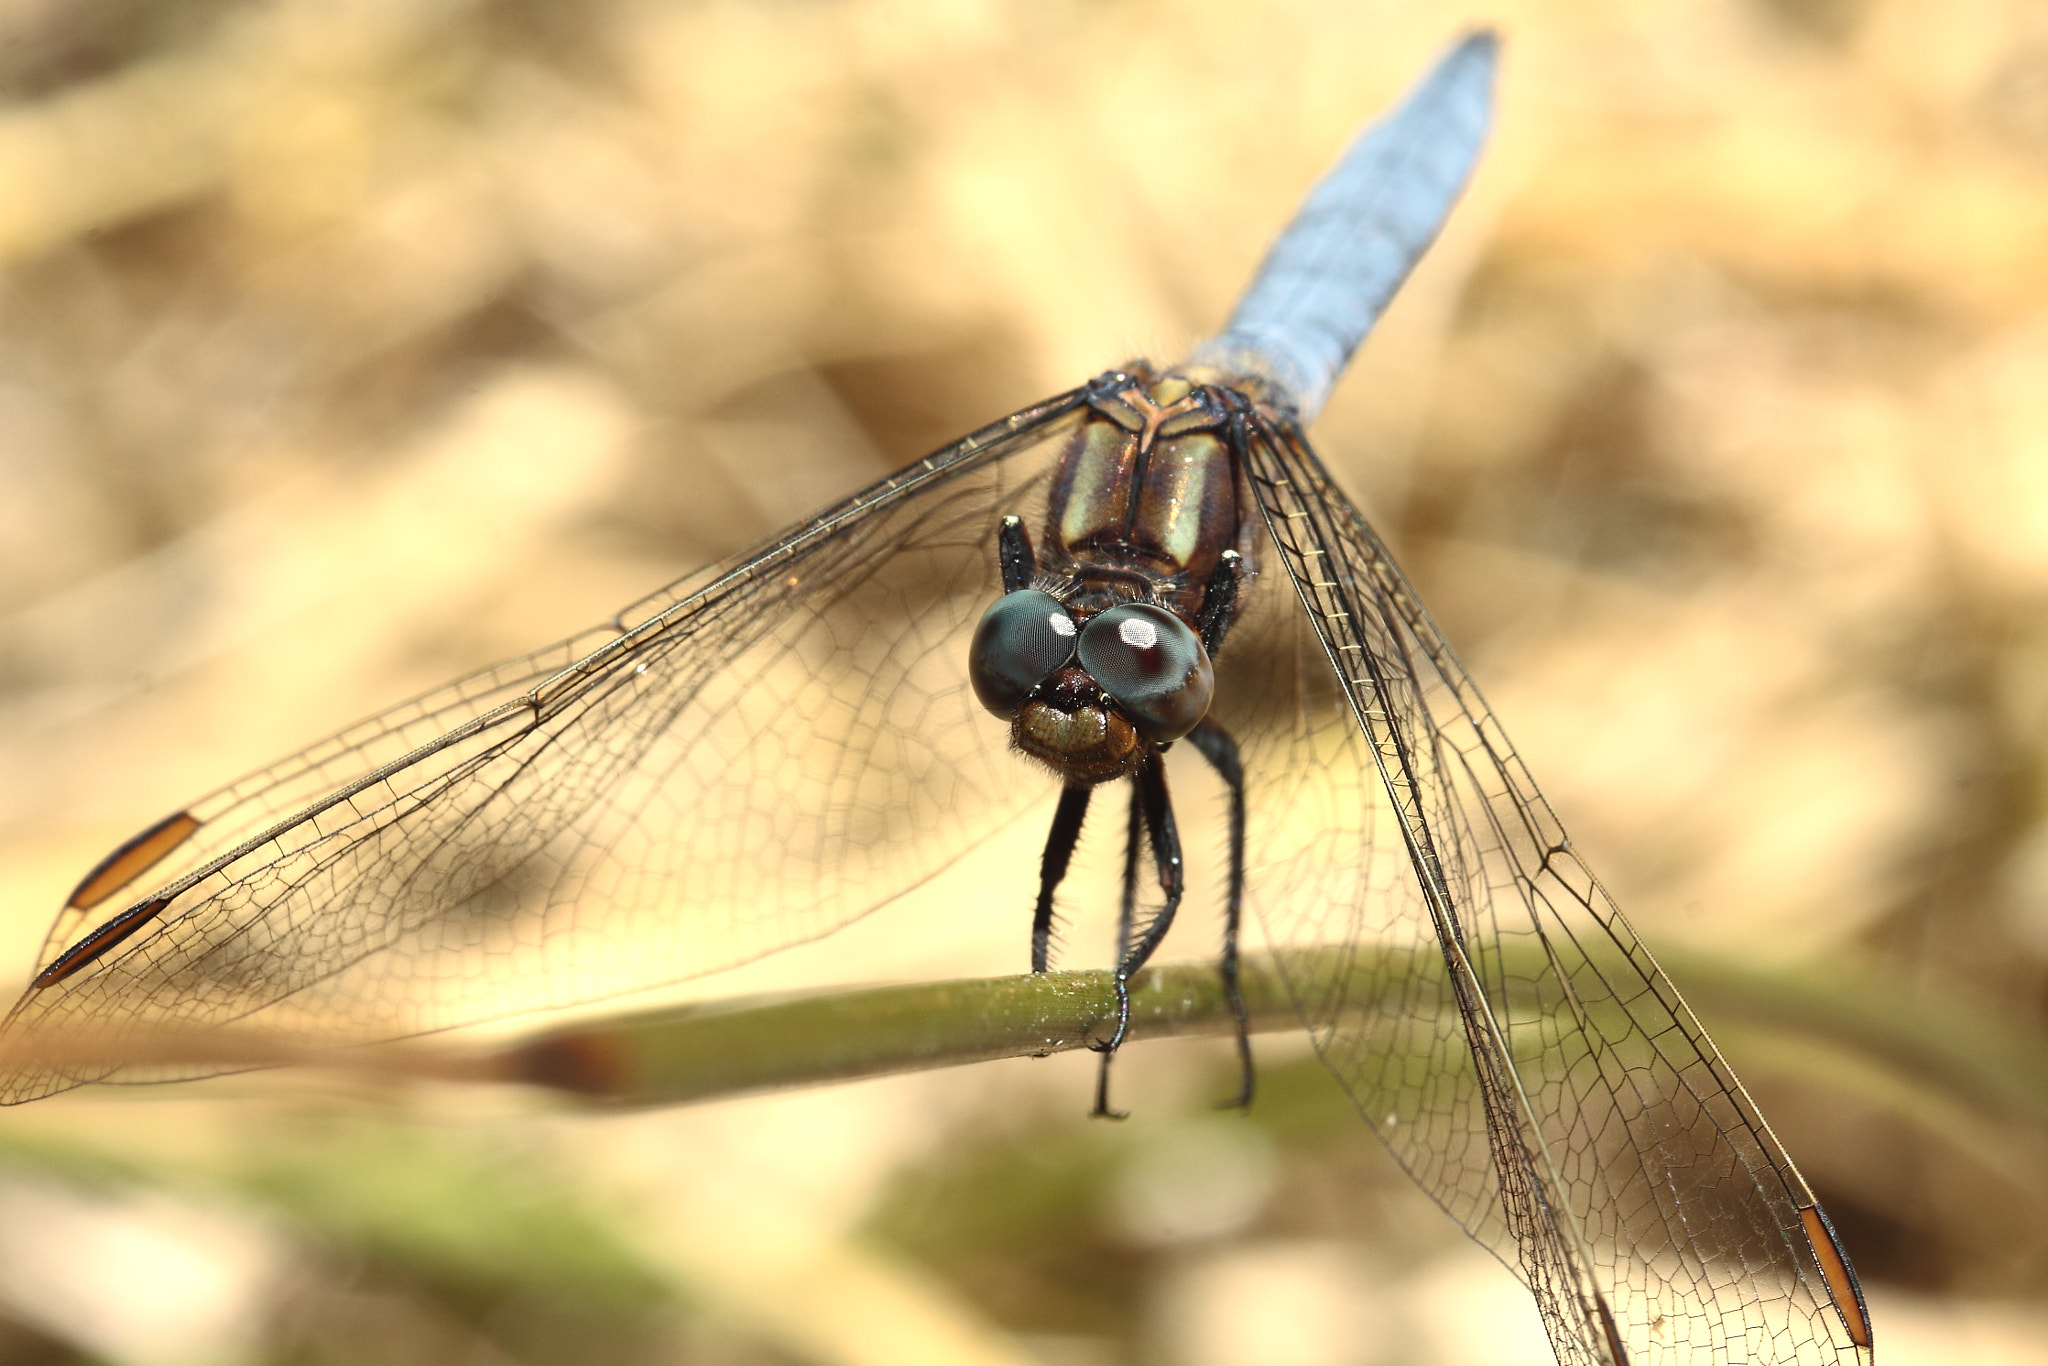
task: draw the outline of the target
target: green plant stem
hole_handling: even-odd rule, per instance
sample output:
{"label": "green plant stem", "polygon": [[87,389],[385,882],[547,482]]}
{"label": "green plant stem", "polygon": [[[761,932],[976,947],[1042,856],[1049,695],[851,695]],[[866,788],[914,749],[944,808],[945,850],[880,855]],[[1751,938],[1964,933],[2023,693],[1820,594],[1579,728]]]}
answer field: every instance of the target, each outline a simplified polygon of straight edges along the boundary
{"label": "green plant stem", "polygon": [[[1083,971],[847,990],[775,999],[742,1000],[651,1011],[550,1032],[500,1051],[483,1072],[613,1103],[636,1105],[678,1104],[732,1094],[1073,1050],[1107,1036],[1115,1007],[1110,973]],[[1214,965],[1174,965],[1148,969],[1132,981],[1130,1041],[1231,1033],[1236,1026]],[[1254,1032],[1300,1027],[1277,974],[1268,964],[1249,964],[1243,987],[1250,1027]]]}
{"label": "green plant stem", "polygon": [[[858,989],[774,999],[739,1000],[619,1016],[541,1035],[478,1060],[472,1074],[530,1083],[611,1104],[654,1105],[1076,1049],[1106,1035],[1113,1005],[1110,974],[1094,971]],[[1876,1065],[1892,1080],[1890,1104],[1897,1104],[1898,1087],[1963,1105],[1982,1117],[2048,1132],[2048,1037],[2019,1021],[2003,1019],[1953,996],[1870,970],[1839,966],[1828,972],[1750,969],[1721,958],[1667,956],[1674,977],[1707,1024],[1790,1043],[1818,1044]],[[1212,964],[1149,968],[1133,982],[1131,1040],[1229,1034],[1236,1026]],[[1244,960],[1243,990],[1253,1033],[1301,1028],[1273,959],[1255,955]],[[1356,958],[1350,997],[1363,1001],[1407,974],[1405,953]],[[1850,1089],[1869,1090],[1850,1068],[1834,1079]]]}

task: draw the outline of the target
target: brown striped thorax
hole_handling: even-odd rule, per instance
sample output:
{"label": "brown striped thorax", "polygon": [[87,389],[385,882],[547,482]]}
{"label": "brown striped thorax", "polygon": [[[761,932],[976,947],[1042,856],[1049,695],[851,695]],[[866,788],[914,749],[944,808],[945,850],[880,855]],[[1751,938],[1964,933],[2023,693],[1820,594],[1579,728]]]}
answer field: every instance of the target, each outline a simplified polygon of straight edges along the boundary
{"label": "brown striped thorax", "polygon": [[1223,392],[1172,373],[1154,380],[1140,372],[1121,388],[1104,387],[1090,400],[1089,413],[1055,470],[1039,556],[1041,569],[1076,582],[1076,597],[1148,595],[1193,624],[1223,550],[1235,549],[1249,561],[1254,507],[1227,442],[1228,411]]}
{"label": "brown striped thorax", "polygon": [[1058,459],[1036,550],[1017,518],[1006,521],[1003,548],[1005,597],[992,606],[977,629],[970,655],[970,676],[983,706],[1012,723],[1012,743],[1072,783],[1095,784],[1130,775],[1146,756],[1192,730],[1205,716],[1213,689],[1212,656],[1237,611],[1239,583],[1249,574],[1255,511],[1230,432],[1244,401],[1230,391],[1135,366],[1105,375],[1093,384],[1082,421]]}

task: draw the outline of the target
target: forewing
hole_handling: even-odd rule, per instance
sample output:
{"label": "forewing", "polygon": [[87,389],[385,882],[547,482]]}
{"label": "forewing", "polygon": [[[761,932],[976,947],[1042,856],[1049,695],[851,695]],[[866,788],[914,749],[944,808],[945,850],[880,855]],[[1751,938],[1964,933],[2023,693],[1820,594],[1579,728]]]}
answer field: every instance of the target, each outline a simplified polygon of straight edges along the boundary
{"label": "forewing", "polygon": [[[391,1038],[627,992],[719,970],[834,930],[937,871],[1041,793],[1006,751],[1007,728],[978,708],[966,683],[967,636],[999,586],[992,547],[1001,515],[1043,499],[1042,481],[1082,398],[1076,390],[985,428],[748,555],[631,606],[608,625],[401,706],[194,804],[200,826],[153,870],[185,868],[68,950],[52,956],[10,1021],[17,1038],[57,1027],[100,1030],[115,1057],[122,1037],[247,1021],[309,1043],[347,1043]],[[154,1078],[159,1073],[33,1066],[0,1079],[0,1100],[18,1103],[87,1080]]]}
{"label": "forewing", "polygon": [[[119,894],[140,887],[165,887],[202,867],[285,818],[374,771],[434,742],[515,698],[616,638],[621,631],[609,622],[514,659],[504,661],[392,707],[202,796],[123,842],[80,880],[49,930],[36,966],[43,970],[112,909],[127,906]],[[674,586],[670,606],[706,574]]]}
{"label": "forewing", "polygon": [[1424,1188],[1531,1287],[1561,1361],[1651,1364],[1868,1362],[1868,1329],[1846,1268],[1803,1182],[1690,1012],[1579,858],[1483,700],[1379,541],[1292,426],[1251,418],[1245,427],[1248,476],[1268,523],[1271,575],[1226,646],[1218,717],[1240,737],[1252,786],[1250,897],[1289,975],[1288,985],[1321,1054],[1380,1137]]}

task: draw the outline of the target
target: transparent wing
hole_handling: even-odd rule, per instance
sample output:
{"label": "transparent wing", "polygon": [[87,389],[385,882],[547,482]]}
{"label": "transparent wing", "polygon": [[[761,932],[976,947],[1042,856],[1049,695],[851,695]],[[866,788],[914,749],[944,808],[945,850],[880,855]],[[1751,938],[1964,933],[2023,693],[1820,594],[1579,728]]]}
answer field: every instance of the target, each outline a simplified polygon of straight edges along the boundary
{"label": "transparent wing", "polygon": [[[370,773],[422,748],[513,699],[623,634],[623,626],[607,623],[512,660],[505,661],[401,703],[201,797],[118,846],[79,882],[50,928],[36,965],[41,971],[72,945],[117,894],[147,879],[150,886],[168,886],[280,821]],[[709,570],[663,592],[664,606],[671,606],[716,572]],[[621,620],[637,614],[628,607]]]}
{"label": "transparent wing", "polygon": [[1225,646],[1217,716],[1240,740],[1251,785],[1248,896],[1286,966],[1289,988],[1322,1056],[1375,1131],[1422,1186],[1532,1288],[1560,1361],[1702,1366],[1706,1363],[1868,1363],[1868,1330],[1851,1274],[1804,1183],[1690,1012],[1575,853],[1492,714],[1380,542],[1293,427],[1252,419],[1245,429],[1248,475],[1267,522],[1270,575]]}
{"label": "transparent wing", "polygon": [[[1003,725],[981,711],[966,684],[967,637],[999,586],[993,546],[1000,515],[1032,501],[1083,400],[1077,389],[981,430],[740,559],[641,601],[604,626],[396,708],[193,804],[179,844],[134,871],[150,832],[105,866],[130,883],[146,868],[156,889],[49,960],[9,1022],[18,1033],[81,1026],[119,1037],[247,1020],[313,1043],[344,1043],[396,1037],[641,989],[721,969],[832,931],[931,875],[1044,792],[1019,777]],[[31,1067],[0,1078],[0,1102],[21,1102],[88,1080],[158,1079],[161,1073]]]}

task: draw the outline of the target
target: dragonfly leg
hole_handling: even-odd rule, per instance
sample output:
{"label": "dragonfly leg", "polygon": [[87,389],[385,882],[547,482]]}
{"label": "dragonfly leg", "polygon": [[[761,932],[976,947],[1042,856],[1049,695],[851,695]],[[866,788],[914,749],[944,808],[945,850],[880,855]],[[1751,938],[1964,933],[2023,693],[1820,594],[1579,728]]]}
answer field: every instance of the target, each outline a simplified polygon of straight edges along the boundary
{"label": "dragonfly leg", "polygon": [[998,556],[1004,593],[1014,592],[1030,586],[1037,574],[1034,554],[1027,531],[1021,519],[1013,514],[1002,518],[998,535]]}
{"label": "dragonfly leg", "polygon": [[1086,785],[1070,785],[1063,789],[1041,860],[1040,884],[1032,928],[1032,973],[1043,973],[1048,970],[1055,892],[1065,876],[1083,824],[1093,788]]}
{"label": "dragonfly leg", "polygon": [[1165,903],[1141,931],[1127,941],[1115,971],[1116,1022],[1109,1039],[1095,1046],[1102,1056],[1094,1115],[1121,1119],[1124,1114],[1111,1108],[1108,1101],[1109,1064],[1128,1033],[1131,1012],[1129,979],[1147,963],[1173,924],[1183,890],[1183,861],[1166,781],[1163,757],[1156,752],[1148,757],[1134,778],[1135,796],[1142,813]]}
{"label": "dragonfly leg", "polygon": [[1226,549],[1222,553],[1205,587],[1201,607],[1194,624],[1205,649],[1213,659],[1220,651],[1226,631],[1235,618],[1237,599],[1242,582],[1243,560],[1236,550]]}
{"label": "dragonfly leg", "polygon": [[1246,836],[1246,807],[1244,775],[1237,745],[1229,733],[1214,721],[1205,719],[1186,738],[1217,772],[1229,789],[1229,869],[1223,946],[1220,964],[1221,980],[1236,1023],[1236,1036],[1242,1079],[1238,1095],[1221,1108],[1247,1108],[1252,1101],[1254,1086],[1254,1071],[1249,1035],[1249,1019],[1239,980],[1239,947],[1243,897]]}
{"label": "dragonfly leg", "polygon": [[1143,846],[1144,814],[1139,792],[1134,782],[1130,796],[1125,860],[1122,878],[1122,892],[1113,961],[1121,962],[1128,951],[1135,921],[1138,865]]}

